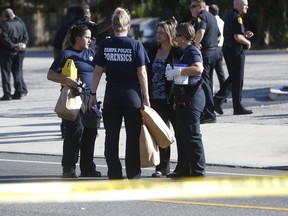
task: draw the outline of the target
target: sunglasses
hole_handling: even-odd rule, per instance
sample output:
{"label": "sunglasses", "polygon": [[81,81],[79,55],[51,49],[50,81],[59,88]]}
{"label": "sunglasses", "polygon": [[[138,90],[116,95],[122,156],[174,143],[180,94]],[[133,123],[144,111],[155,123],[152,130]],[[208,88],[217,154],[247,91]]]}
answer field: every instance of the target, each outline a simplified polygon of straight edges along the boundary
{"label": "sunglasses", "polygon": [[193,9],[197,7],[197,6],[201,6],[199,5],[191,5],[190,8]]}

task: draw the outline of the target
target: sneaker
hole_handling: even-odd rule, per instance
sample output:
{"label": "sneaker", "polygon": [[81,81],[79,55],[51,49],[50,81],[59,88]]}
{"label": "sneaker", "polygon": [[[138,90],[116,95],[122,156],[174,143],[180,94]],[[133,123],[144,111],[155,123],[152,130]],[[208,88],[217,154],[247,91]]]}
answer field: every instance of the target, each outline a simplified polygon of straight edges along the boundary
{"label": "sneaker", "polygon": [[94,170],[95,171],[84,173],[86,172],[81,172],[80,177],[101,177],[101,172]]}
{"label": "sneaker", "polygon": [[76,171],[74,168],[71,168],[64,171],[63,169],[63,172],[62,177],[65,178],[78,178]]}

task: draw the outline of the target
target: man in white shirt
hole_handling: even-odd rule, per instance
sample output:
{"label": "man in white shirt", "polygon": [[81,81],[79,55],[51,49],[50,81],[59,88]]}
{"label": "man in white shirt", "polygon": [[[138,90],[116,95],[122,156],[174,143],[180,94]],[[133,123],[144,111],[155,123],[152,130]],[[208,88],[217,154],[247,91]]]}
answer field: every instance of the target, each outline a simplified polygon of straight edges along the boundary
{"label": "man in white shirt", "polygon": [[220,39],[218,43],[218,60],[217,60],[215,65],[215,69],[218,79],[220,87],[222,86],[225,80],[225,76],[223,68],[223,57],[222,48],[224,40],[223,34],[224,22],[219,16],[219,7],[215,4],[213,4],[209,6],[209,12],[215,16],[217,23],[219,29],[221,33],[221,35]]}

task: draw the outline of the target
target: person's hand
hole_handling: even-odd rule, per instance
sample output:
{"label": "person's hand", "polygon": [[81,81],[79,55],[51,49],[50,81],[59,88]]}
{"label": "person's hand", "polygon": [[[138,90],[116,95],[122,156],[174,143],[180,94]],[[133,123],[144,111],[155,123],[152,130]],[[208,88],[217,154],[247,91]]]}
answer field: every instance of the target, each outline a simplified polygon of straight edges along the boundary
{"label": "person's hand", "polygon": [[96,95],[90,95],[89,102],[89,111],[92,111],[94,109],[92,107],[97,104],[97,100]]}
{"label": "person's hand", "polygon": [[244,47],[245,50],[249,50],[251,47],[251,42],[249,41],[247,42],[250,42],[246,45]]}
{"label": "person's hand", "polygon": [[254,33],[251,31],[246,31],[245,36],[245,37],[249,39],[250,38],[254,36]]}
{"label": "person's hand", "polygon": [[74,79],[70,77],[65,77],[67,78],[65,82],[66,82],[67,86],[71,87],[72,88],[77,88],[78,84],[77,80]]}
{"label": "person's hand", "polygon": [[174,77],[177,76],[181,75],[181,70],[183,69],[179,67],[172,69],[165,72],[166,79],[169,80],[173,80]]}
{"label": "person's hand", "polygon": [[144,98],[143,101],[143,105],[145,105],[149,107],[151,107],[149,99]]}

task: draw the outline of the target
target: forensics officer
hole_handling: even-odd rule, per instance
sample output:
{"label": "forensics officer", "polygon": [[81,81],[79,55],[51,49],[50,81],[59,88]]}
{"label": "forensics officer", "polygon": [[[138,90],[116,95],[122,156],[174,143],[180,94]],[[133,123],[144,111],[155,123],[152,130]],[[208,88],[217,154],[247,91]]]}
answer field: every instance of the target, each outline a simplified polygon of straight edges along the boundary
{"label": "forensics officer", "polygon": [[216,94],[214,98],[215,106],[215,111],[220,114],[224,114],[221,106],[227,97],[230,93],[232,84],[232,95],[234,115],[252,114],[252,110],[245,109],[241,102],[242,98],[242,93],[244,74],[245,54],[245,50],[251,49],[251,44],[249,40],[247,40],[255,35],[250,31],[246,31],[243,22],[242,15],[246,14],[248,9],[248,0],[234,0],[234,9],[228,16],[225,22],[224,29],[224,37],[223,52],[227,67],[229,76],[225,81],[223,85],[220,89]]}
{"label": "forensics officer", "polygon": [[[166,71],[166,76],[168,80],[174,79],[175,91],[176,115],[176,136],[178,152],[178,159],[177,170],[167,175],[167,177],[175,178],[182,177],[189,177],[204,176],[206,164],[205,158],[204,147],[202,141],[202,136],[200,130],[200,118],[205,105],[205,94],[201,87],[202,81],[201,75],[203,70],[202,56],[200,51],[193,43],[195,35],[195,31],[191,23],[181,23],[176,28],[176,41],[184,50],[183,55],[177,63],[180,64],[185,65],[185,67],[174,67],[174,69]],[[178,75],[187,76],[188,82],[184,84],[178,83],[175,81]]]}
{"label": "forensics officer", "polygon": [[139,178],[141,174],[140,164],[139,143],[140,130],[142,122],[140,110],[143,105],[150,106],[148,91],[148,83],[146,70],[146,66],[149,62],[148,56],[143,46],[139,41],[132,39],[127,36],[130,28],[130,16],[124,8],[116,8],[112,16],[112,26],[115,36],[103,40],[99,48],[96,58],[96,65],[92,83],[91,96],[89,106],[92,107],[96,102],[96,92],[102,75],[105,68],[107,84],[104,97],[103,110],[103,121],[106,132],[105,141],[105,156],[108,167],[108,179],[123,179],[122,168],[119,157],[119,137],[123,116],[126,130],[126,152],[125,157],[126,173],[128,179]]}
{"label": "forensics officer", "polygon": [[[86,25],[76,25],[71,27],[65,40],[65,48],[56,58],[52,64],[47,74],[48,80],[59,83],[63,83],[71,88],[75,88],[79,85],[78,81],[70,77],[67,77],[61,74],[61,70],[65,64],[65,63],[68,58],[73,60],[77,69],[77,75],[86,86],[82,92],[83,104],[86,108],[88,104],[88,99],[91,87],[95,63],[94,62],[95,51],[89,48],[91,41],[91,32]],[[63,143],[63,153],[62,162],[63,172],[62,177],[67,178],[77,178],[76,167],[80,150],[80,163],[81,177],[100,177],[101,173],[96,170],[96,166],[93,161],[95,142],[97,134],[97,128],[93,128],[87,127],[82,124],[82,112],[80,112],[75,121],[63,120],[66,127],[66,131]]]}
{"label": "forensics officer", "polygon": [[216,62],[218,58],[218,39],[220,38],[221,34],[217,24],[216,18],[212,14],[208,12],[206,8],[206,4],[204,0],[191,0],[190,10],[192,16],[196,18],[194,27],[196,32],[195,37],[195,44],[201,44],[201,50],[203,58],[204,71],[203,72],[202,77],[204,81],[203,85],[203,89],[205,93],[206,101],[205,108],[203,113],[201,117],[201,123],[216,123],[216,115],[214,111],[213,92],[213,73]]}

